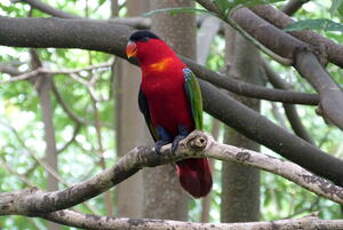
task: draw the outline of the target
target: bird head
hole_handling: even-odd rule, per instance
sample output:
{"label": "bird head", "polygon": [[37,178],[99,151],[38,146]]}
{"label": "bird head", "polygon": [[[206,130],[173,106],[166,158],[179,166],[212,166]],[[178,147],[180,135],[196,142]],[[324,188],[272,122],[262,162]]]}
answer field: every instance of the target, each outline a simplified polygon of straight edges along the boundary
{"label": "bird head", "polygon": [[146,63],[152,63],[171,55],[175,52],[162,40],[158,36],[151,32],[147,30],[140,30],[133,33],[129,38],[128,43],[126,47],[126,54],[129,59],[133,58],[137,59],[139,63],[144,65]]}

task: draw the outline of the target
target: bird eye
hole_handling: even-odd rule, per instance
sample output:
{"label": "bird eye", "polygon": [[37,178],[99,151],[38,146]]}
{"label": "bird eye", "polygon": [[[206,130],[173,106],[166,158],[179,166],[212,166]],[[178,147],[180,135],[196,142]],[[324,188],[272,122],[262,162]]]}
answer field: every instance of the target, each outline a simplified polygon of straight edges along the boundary
{"label": "bird eye", "polygon": [[143,36],[142,41],[145,42],[149,41],[149,38],[148,37],[144,37]]}

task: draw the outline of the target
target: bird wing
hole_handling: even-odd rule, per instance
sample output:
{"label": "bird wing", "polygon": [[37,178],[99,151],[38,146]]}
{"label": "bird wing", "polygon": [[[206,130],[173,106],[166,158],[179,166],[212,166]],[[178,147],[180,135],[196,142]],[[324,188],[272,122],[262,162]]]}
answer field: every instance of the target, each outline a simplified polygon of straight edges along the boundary
{"label": "bird wing", "polygon": [[159,137],[156,129],[153,127],[150,113],[147,99],[143,92],[141,88],[140,87],[138,98],[138,102],[140,111],[143,113],[146,123],[152,136],[154,140],[155,141],[159,140]]}
{"label": "bird wing", "polygon": [[188,68],[184,68],[183,70],[184,76],[185,81],[184,86],[187,98],[191,107],[192,116],[194,121],[195,127],[196,129],[201,130],[203,129],[203,120],[202,118],[203,114],[203,110],[202,97],[200,87],[198,82],[193,72]]}

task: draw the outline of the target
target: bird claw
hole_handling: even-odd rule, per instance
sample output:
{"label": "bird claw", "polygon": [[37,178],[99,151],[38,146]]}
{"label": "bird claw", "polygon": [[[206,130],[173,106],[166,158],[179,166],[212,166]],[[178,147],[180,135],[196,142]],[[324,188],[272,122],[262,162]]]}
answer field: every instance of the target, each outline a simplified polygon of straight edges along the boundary
{"label": "bird claw", "polygon": [[170,143],[169,141],[161,140],[160,140],[156,142],[155,145],[155,152],[160,155],[161,154],[161,150],[162,146],[163,146]]}
{"label": "bird claw", "polygon": [[175,137],[172,143],[172,145],[171,149],[172,153],[175,153],[179,145],[180,141],[181,141],[187,136],[179,135]]}

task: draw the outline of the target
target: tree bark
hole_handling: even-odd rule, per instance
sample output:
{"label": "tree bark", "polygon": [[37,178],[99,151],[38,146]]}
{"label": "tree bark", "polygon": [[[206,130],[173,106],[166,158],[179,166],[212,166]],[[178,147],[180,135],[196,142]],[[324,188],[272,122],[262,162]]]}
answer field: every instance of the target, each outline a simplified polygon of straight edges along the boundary
{"label": "tree bark", "polygon": [[[39,88],[37,89],[39,94],[41,108],[42,112],[42,116],[44,127],[44,136],[46,144],[45,157],[47,163],[54,171],[58,172],[58,162],[56,145],[55,134],[52,117],[53,117],[53,113],[52,108],[50,96],[51,88],[51,83],[52,79],[45,76],[41,76],[38,81],[39,81]],[[54,191],[58,190],[58,180],[51,174],[48,172],[48,179],[47,191]],[[49,222],[48,227],[49,230],[59,230],[60,228],[58,224],[53,223]]]}
{"label": "tree bark", "polygon": [[[328,154],[276,125],[265,117],[255,112],[207,82],[199,80],[203,96],[204,106],[205,111],[246,136],[271,149],[280,154],[284,157],[308,169],[317,174],[333,181],[338,184],[343,184],[343,161]],[[102,21],[88,20],[76,20],[52,18],[47,19],[39,18],[12,18],[0,16],[0,29],[2,33],[0,37],[0,44],[8,46],[44,48],[50,47],[59,48],[76,48],[99,51],[114,54],[120,57],[125,57],[125,47],[129,36],[133,30],[131,27]],[[204,79],[216,73],[198,65],[189,59],[182,58],[184,61],[198,77]],[[330,165],[329,169],[326,165]]]}
{"label": "tree bark", "polygon": [[[166,165],[151,169],[146,169],[144,172],[144,217],[180,220],[187,220],[187,206],[188,200],[187,196],[181,187],[174,166],[170,165]],[[174,16],[164,13],[160,14],[154,15],[152,19],[152,30],[158,34],[163,39],[177,52],[183,55],[191,58],[195,58],[196,42],[196,24],[195,15],[183,14],[179,14]],[[195,5],[192,1],[184,0],[175,1],[173,0],[151,0],[150,3],[152,9],[166,8],[171,7],[190,7]]]}
{"label": "tree bark", "polygon": [[[221,222],[238,222],[257,221],[259,218],[260,194],[260,173],[258,169],[245,167],[234,162],[223,162],[222,174],[221,217]],[[246,82],[261,85],[263,84],[262,76],[262,72],[258,63],[260,58],[258,50],[246,40],[231,28],[227,28],[226,33],[226,62],[230,67],[227,75],[232,76]],[[259,145],[236,131],[226,127],[225,139],[225,143],[229,143],[233,145],[259,151]],[[260,102],[255,99],[242,97],[237,95],[233,95],[237,100],[248,106],[258,112],[260,109]]]}
{"label": "tree bark", "polygon": [[[48,166],[57,173],[58,171],[58,156],[56,144],[55,132],[53,122],[53,110],[50,95],[51,90],[52,86],[52,79],[46,74],[38,74],[36,78],[32,81],[38,93],[39,97],[41,112],[42,119],[44,126],[44,137],[46,145],[45,150],[45,160]],[[48,171],[47,174],[47,191],[57,191],[59,182],[57,178]],[[32,69],[36,69],[42,67],[42,62],[41,62],[37,52],[33,49],[30,50],[31,60],[31,65]],[[56,223],[48,222],[48,226],[49,230],[59,230],[60,226]]]}
{"label": "tree bark", "polygon": [[[149,132],[146,127],[143,117],[138,107],[138,94],[141,80],[140,79],[141,74],[139,68],[123,60],[118,60],[116,64],[116,78],[114,82],[116,98],[116,133],[117,153],[118,157],[122,157],[127,152],[135,146],[146,144],[152,141]],[[133,217],[135,218],[142,217],[143,199],[143,182],[142,173],[139,172],[118,186],[116,199],[119,216]],[[137,2],[136,0],[128,0],[126,2],[128,11],[127,16],[137,16],[147,11],[148,0],[141,0]]]}
{"label": "tree bark", "polygon": [[45,192],[34,188],[12,192],[0,193],[0,215],[8,215],[41,216],[48,213],[70,208],[102,193],[125,180],[140,170],[145,167],[153,167],[189,158],[206,157],[224,161],[233,161],[245,165],[262,169],[285,178],[312,192],[343,205],[343,188],[335,185],[329,181],[319,177],[299,166],[289,161],[277,158],[250,150],[216,142],[212,137],[203,132],[196,130],[180,142],[180,146],[174,154],[170,150],[171,145],[163,146],[161,150],[161,154],[157,154],[152,147],[140,146],[133,149],[118,161],[117,165],[107,169],[93,177],[62,190],[51,192]]}

